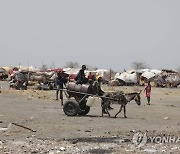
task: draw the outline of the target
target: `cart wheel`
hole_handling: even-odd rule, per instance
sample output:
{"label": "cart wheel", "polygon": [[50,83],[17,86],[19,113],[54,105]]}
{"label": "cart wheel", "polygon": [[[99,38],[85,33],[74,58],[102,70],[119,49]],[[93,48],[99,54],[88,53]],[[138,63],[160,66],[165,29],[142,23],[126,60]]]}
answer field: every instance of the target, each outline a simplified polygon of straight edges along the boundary
{"label": "cart wheel", "polygon": [[78,114],[83,116],[89,113],[90,109],[90,107],[89,106],[85,106],[85,109],[79,109],[79,110]]}
{"label": "cart wheel", "polygon": [[79,110],[79,106],[78,102],[77,102],[73,100],[69,100],[64,104],[63,109],[64,113],[69,116],[76,116],[78,114]]}

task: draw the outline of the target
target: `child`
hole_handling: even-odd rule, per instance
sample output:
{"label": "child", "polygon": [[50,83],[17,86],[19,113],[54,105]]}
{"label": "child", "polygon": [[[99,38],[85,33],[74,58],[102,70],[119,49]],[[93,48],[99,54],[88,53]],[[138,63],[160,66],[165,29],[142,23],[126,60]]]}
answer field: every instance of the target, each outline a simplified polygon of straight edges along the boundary
{"label": "child", "polygon": [[146,92],[147,102],[148,102],[147,105],[150,105],[150,100],[151,90],[151,86],[150,81],[148,81],[148,85],[145,87],[144,91]]}

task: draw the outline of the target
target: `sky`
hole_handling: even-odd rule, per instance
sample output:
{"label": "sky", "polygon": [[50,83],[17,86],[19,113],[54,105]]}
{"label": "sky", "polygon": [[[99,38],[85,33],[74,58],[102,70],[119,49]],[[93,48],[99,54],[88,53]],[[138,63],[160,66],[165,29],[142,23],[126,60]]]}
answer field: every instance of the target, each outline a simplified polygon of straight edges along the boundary
{"label": "sky", "polygon": [[94,67],[119,71],[126,69],[130,69],[134,61],[139,61],[146,62],[151,68],[160,69],[164,68],[169,69],[175,69],[180,66],[180,8],[180,0],[25,0],[0,0],[0,66],[16,66],[20,64],[24,66],[28,66],[32,65],[36,67],[41,67],[43,63],[48,66],[63,67],[69,62],[77,62],[81,65],[86,64]]}

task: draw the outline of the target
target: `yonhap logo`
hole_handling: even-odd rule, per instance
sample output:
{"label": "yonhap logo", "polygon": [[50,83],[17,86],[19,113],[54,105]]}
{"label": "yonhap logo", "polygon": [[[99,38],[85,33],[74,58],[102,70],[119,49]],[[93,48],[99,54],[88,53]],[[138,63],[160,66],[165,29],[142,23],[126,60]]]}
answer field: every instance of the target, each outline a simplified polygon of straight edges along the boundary
{"label": "yonhap logo", "polygon": [[135,146],[138,148],[145,146],[147,142],[158,144],[163,143],[173,143],[177,144],[180,143],[180,137],[168,136],[160,136],[148,137],[146,133],[145,133],[138,132],[133,135],[133,140],[132,140]]}
{"label": "yonhap logo", "polygon": [[133,142],[135,145],[135,146],[139,148],[144,146],[147,142],[148,139],[146,133],[145,133],[137,132],[139,133],[135,133],[133,136]]}

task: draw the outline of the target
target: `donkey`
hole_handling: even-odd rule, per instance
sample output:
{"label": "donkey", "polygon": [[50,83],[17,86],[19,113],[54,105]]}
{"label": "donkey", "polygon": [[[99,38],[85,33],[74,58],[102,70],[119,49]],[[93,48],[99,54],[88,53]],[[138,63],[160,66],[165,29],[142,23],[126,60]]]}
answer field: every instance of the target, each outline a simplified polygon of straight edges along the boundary
{"label": "donkey", "polygon": [[101,103],[102,111],[102,117],[103,115],[104,114],[108,114],[110,118],[110,112],[109,114],[108,108],[111,103],[125,102],[126,100],[124,93],[121,91],[117,91],[119,92],[106,92],[102,95],[104,96],[101,96],[102,100],[102,105]]}
{"label": "donkey", "polygon": [[[108,93],[104,95],[105,99],[104,97],[103,100],[102,111],[104,110],[106,111],[110,118],[110,112],[109,114],[108,107],[110,103],[116,104],[114,103],[116,103],[121,105],[119,110],[115,115],[114,117],[116,118],[118,114],[122,111],[122,107],[124,110],[124,118],[127,118],[126,113],[126,107],[127,103],[133,100],[135,100],[135,101],[139,107],[140,104],[141,106],[141,99],[140,95],[141,91],[138,93],[136,92],[124,94],[123,92],[118,92],[110,93],[110,94]],[[110,99],[109,99],[105,97],[110,97]],[[102,112],[102,116],[103,116],[103,112]]]}
{"label": "donkey", "polygon": [[116,113],[114,117],[116,118],[118,114],[122,111],[122,107],[124,110],[124,118],[127,118],[126,113],[126,107],[127,103],[133,100],[135,100],[135,101],[138,106],[141,105],[141,99],[140,95],[141,91],[139,93],[135,92],[131,93],[128,93],[124,95],[125,97],[125,101],[123,102],[118,102],[121,106],[120,105],[120,110]]}

